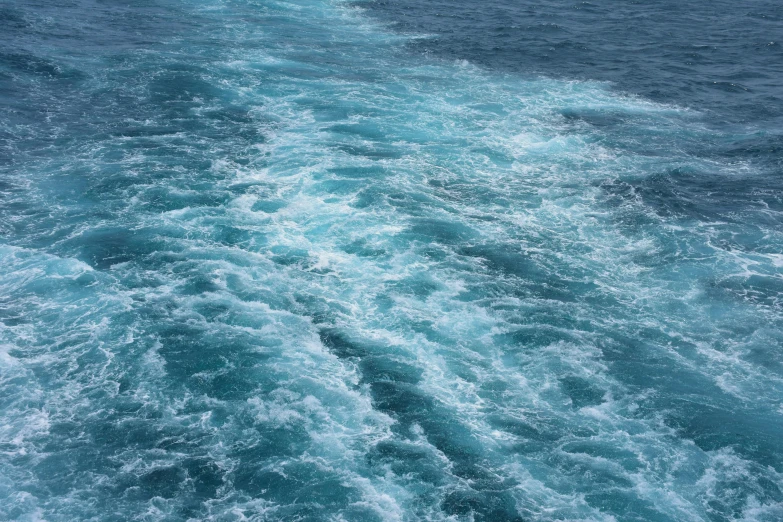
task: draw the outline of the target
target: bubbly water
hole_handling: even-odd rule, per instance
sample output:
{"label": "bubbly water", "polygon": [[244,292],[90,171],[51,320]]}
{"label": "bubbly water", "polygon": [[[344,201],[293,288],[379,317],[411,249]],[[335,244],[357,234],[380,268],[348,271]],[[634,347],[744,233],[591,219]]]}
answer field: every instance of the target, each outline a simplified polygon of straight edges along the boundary
{"label": "bubbly water", "polygon": [[535,1],[346,3],[334,0],[160,0],[51,2],[7,0],[0,13],[0,520],[173,520],[496,521],[515,520],[778,521],[783,519],[783,182],[781,9],[772,2],[702,2],[652,6]]}

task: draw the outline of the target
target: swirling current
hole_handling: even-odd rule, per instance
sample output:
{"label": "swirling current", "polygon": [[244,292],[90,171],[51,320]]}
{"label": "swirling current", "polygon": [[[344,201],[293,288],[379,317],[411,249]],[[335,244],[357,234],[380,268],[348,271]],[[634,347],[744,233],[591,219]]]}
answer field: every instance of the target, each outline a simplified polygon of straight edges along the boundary
{"label": "swirling current", "polygon": [[352,3],[335,0],[67,0],[6,0],[0,4],[0,520],[429,521],[783,521],[783,13],[778,2],[611,2],[408,0]]}

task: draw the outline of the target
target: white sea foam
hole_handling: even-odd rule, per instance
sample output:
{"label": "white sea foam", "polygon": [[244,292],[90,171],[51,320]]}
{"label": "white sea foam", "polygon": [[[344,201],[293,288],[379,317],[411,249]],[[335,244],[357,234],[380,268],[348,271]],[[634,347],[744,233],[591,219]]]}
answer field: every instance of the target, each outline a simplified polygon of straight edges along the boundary
{"label": "white sea foam", "polygon": [[[500,76],[467,63],[411,62],[398,46],[404,42],[344,3],[276,2],[262,7],[287,22],[322,32],[356,63],[328,67],[299,41],[279,42],[252,24],[235,19],[227,29],[248,46],[206,66],[216,78],[224,68],[241,73],[221,79],[220,85],[253,119],[238,130],[261,129],[264,137],[242,165],[232,156],[244,143],[215,144],[206,138],[178,149],[208,163],[167,177],[153,152],[129,151],[120,162],[131,176],[160,176],[130,187],[120,217],[84,219],[51,247],[66,249],[111,225],[138,232],[158,250],[98,270],[77,259],[3,247],[1,287],[29,321],[0,330],[2,375],[26,380],[5,414],[11,450],[2,462],[10,489],[47,480],[9,458],[30,453],[39,464],[51,456],[46,442],[53,425],[69,433],[58,442],[80,448],[107,432],[116,437],[139,430],[150,442],[133,439],[106,451],[115,470],[85,473],[65,494],[48,500],[16,495],[11,501],[29,517],[66,513],[91,517],[90,492],[105,486],[121,492],[120,506],[142,519],[176,518],[193,494],[196,471],[176,493],[145,493],[144,480],[192,465],[191,459],[209,461],[221,479],[197,516],[206,519],[274,520],[290,515],[304,499],[275,491],[265,472],[308,495],[344,494],[344,504],[321,506],[333,520],[458,520],[446,504],[451,495],[506,495],[516,511],[541,520],[620,520],[596,493],[606,489],[647,514],[679,520],[706,520],[744,481],[755,493],[735,498],[745,519],[771,518],[781,506],[758,501],[764,480],[781,485],[780,475],[728,450],[706,451],[672,427],[666,411],[646,412],[658,397],[654,381],[625,372],[677,369],[743,401],[774,401],[782,383],[775,373],[747,356],[768,338],[724,333],[760,312],[745,300],[719,304],[703,298],[708,275],[723,283],[779,274],[780,258],[737,251],[714,253],[716,221],[695,229],[673,225],[646,207],[640,188],[614,207],[605,185],[643,179],[663,169],[618,137],[562,113],[619,112],[631,119],[636,143],[670,132],[674,140],[707,134],[685,110],[614,93],[607,84]],[[409,385],[426,414],[411,414],[372,388],[378,384]],[[414,464],[395,458],[382,455],[382,443],[403,445]],[[150,137],[160,148],[193,137],[179,132]],[[399,365],[372,375],[361,364],[374,357]],[[332,346],[318,334],[329,327],[346,336],[346,347]],[[697,164],[702,160],[672,151],[663,164]],[[205,98],[196,112],[201,121],[223,105]],[[117,135],[102,146],[123,151],[135,138]],[[671,247],[693,262],[666,264]],[[96,150],[71,159],[78,166],[96,161]],[[154,208],[161,200],[183,202],[175,208]],[[268,49],[249,46],[256,37],[269,41]],[[716,257],[705,267],[705,244]],[[779,322],[779,311],[765,307],[771,319]],[[395,370],[413,382],[395,382]]]}

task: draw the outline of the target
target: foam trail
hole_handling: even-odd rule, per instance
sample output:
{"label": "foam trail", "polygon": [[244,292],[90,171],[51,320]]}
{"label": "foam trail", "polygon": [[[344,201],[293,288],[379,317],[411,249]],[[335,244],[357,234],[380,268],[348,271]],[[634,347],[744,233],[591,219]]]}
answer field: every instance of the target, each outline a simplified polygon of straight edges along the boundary
{"label": "foam trail", "polygon": [[[696,200],[666,194],[672,179],[714,184],[737,175],[737,165],[688,154],[688,143],[722,139],[692,111],[617,94],[601,83],[530,79],[437,60],[410,60],[401,37],[370,21],[360,9],[343,3],[299,0],[291,2],[201,2],[195,7],[169,3],[139,15],[150,40],[76,61],[69,50],[40,50],[58,71],[51,86],[32,75],[28,99],[49,107],[48,124],[30,127],[19,114],[7,126],[19,151],[3,174],[3,244],[0,256],[0,387],[2,399],[0,514],[9,519],[96,520],[776,520],[783,515],[780,337],[781,231],[776,219],[749,206],[743,222],[701,213]],[[603,128],[595,119],[609,113],[623,123]],[[94,16],[121,16],[108,7]]]}

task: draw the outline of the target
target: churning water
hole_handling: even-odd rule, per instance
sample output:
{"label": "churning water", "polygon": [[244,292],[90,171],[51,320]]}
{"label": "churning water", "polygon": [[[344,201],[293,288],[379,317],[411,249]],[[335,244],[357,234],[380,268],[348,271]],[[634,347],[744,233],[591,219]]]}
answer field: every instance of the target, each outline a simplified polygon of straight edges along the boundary
{"label": "churning water", "polygon": [[628,3],[401,1],[353,4],[332,0],[160,0],[51,2],[8,0],[0,4],[0,520],[190,520],[497,521],[513,520],[780,521],[783,517],[783,16],[777,2]]}

